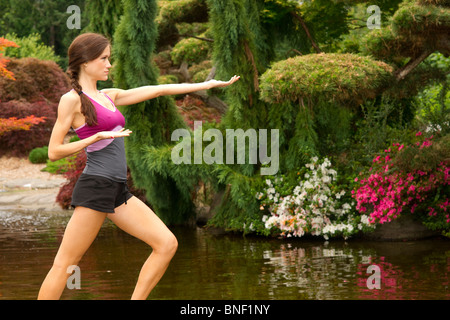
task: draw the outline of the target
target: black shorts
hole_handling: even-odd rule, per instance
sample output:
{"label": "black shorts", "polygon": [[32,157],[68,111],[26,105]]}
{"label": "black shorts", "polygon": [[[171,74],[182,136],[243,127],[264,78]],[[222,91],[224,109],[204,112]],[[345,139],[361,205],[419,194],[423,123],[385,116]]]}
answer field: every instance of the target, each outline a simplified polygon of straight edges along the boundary
{"label": "black shorts", "polygon": [[106,213],[115,213],[115,209],[124,203],[126,203],[133,196],[128,190],[126,182],[119,182],[100,176],[95,175],[81,174],[75,186],[73,191],[71,204],[74,208],[78,206],[86,207],[98,211]]}

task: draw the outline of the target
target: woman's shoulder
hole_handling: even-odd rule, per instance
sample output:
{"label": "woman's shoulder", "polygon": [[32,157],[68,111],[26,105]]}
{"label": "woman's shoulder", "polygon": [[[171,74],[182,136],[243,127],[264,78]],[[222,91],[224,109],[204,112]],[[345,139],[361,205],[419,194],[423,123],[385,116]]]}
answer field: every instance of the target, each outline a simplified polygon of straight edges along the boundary
{"label": "woman's shoulder", "polygon": [[70,109],[74,110],[74,108],[79,107],[81,104],[81,100],[79,95],[73,90],[70,91],[61,96],[59,107],[60,108]]}
{"label": "woman's shoulder", "polygon": [[70,91],[62,95],[60,101],[74,104],[75,103],[80,103],[81,101],[80,97],[76,91],[74,90],[70,90]]}

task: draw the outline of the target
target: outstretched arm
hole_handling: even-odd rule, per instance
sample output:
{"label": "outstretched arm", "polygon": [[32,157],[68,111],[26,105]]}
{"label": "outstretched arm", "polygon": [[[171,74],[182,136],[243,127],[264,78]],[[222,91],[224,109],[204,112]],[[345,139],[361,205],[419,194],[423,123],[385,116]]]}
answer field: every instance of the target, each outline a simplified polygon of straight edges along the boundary
{"label": "outstretched arm", "polygon": [[112,98],[117,106],[132,105],[147,100],[161,96],[183,94],[215,88],[219,88],[228,86],[239,80],[240,76],[234,76],[228,81],[211,80],[206,82],[198,83],[169,84],[149,86],[145,86],[127,90],[117,89],[104,89],[103,91]]}

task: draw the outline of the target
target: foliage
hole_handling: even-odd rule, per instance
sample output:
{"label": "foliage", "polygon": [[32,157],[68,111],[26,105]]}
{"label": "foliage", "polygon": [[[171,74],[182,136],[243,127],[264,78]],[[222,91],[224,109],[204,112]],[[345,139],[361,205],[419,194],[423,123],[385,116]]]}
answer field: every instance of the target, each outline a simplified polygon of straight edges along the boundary
{"label": "foliage", "polygon": [[[168,144],[171,144],[171,133],[176,129],[187,127],[177,110],[172,97],[159,97],[139,104],[135,106],[124,108],[123,113],[126,119],[127,127],[134,132],[126,141],[126,148],[128,164],[136,187],[146,190],[146,197],[154,210],[166,223],[178,223],[186,221],[193,213],[193,206],[192,201],[188,196],[193,185],[186,183],[180,183],[178,174],[173,171],[160,171],[161,167],[155,166],[155,158],[162,162]],[[116,59],[116,64],[114,70],[114,85],[124,89],[137,87],[156,83],[158,76],[157,68],[151,63],[154,51],[157,34],[155,19],[157,12],[156,1],[132,0],[123,1],[124,9],[124,14],[114,36],[114,55]],[[188,168],[185,173],[189,172]]]}
{"label": "foliage", "polygon": [[64,175],[68,181],[60,189],[56,198],[56,202],[64,209],[69,209],[71,204],[73,190],[78,179],[84,170],[87,158],[84,150],[79,152],[74,155],[67,158],[68,162],[68,168]]}
{"label": "foliage", "polygon": [[14,76],[12,72],[6,69],[6,64],[10,61],[7,59],[3,58],[3,51],[8,47],[18,47],[18,45],[12,41],[6,39],[2,37],[0,37],[0,78],[4,77],[13,80],[15,80]]}
{"label": "foliage", "polygon": [[191,65],[201,62],[206,59],[207,59],[210,48],[207,42],[194,38],[188,38],[180,41],[175,45],[171,52],[171,56],[173,61],[176,65],[180,65],[182,62],[186,62]]}
{"label": "foliage", "polygon": [[301,99],[316,101],[320,98],[347,104],[353,102],[360,103],[367,99],[374,98],[382,87],[387,85],[392,76],[392,67],[384,63],[365,57],[352,54],[310,54],[281,61],[276,63],[261,76],[261,98],[269,102],[278,103],[287,100],[295,102]]}
{"label": "foliage", "polygon": [[29,58],[19,59],[13,58],[9,64],[9,68],[15,74],[16,80],[0,78],[0,118],[25,118],[31,116],[39,118],[45,117],[45,121],[34,126],[28,132],[22,131],[7,132],[0,137],[1,154],[9,154],[17,156],[27,156],[32,149],[38,147],[48,144],[52,128],[56,120],[56,112],[58,103],[60,96],[70,90],[67,77],[55,62],[51,61],[43,61],[33,58]]}
{"label": "foliage", "polygon": [[184,120],[191,130],[194,130],[194,122],[200,120],[210,122],[221,122],[220,113],[216,109],[208,108],[205,105],[201,100],[192,97],[188,95],[182,99],[176,101],[176,104],[179,109],[180,114],[183,116]]}
{"label": "foliage", "polygon": [[[157,1],[158,9],[158,14],[155,21],[159,30],[158,47],[174,46],[179,41],[180,34],[184,34],[186,30],[186,24],[204,23],[208,21],[208,12],[206,2],[205,0],[178,0],[174,1],[170,0],[162,0]],[[192,30],[196,28],[189,28]]]}
{"label": "foliage", "polygon": [[0,118],[19,118],[32,119],[36,120],[34,125],[25,130],[11,131],[2,134],[0,138],[0,154],[4,155],[7,154],[14,156],[27,156],[32,149],[47,144],[49,140],[52,128],[56,119],[56,104],[49,104],[43,101],[31,103],[23,100],[14,100],[0,103]]}
{"label": "foliage", "polygon": [[51,173],[56,174],[62,174],[66,173],[69,169],[70,163],[70,158],[65,158],[54,161],[47,160],[46,163],[46,167],[41,170],[42,171]]}
{"label": "foliage", "polygon": [[4,134],[11,131],[22,130],[28,131],[34,125],[36,125],[42,122],[45,122],[45,117],[36,117],[33,115],[20,119],[18,119],[15,117],[7,118],[9,119],[0,118],[0,137]]}
{"label": "foliage", "polygon": [[31,163],[36,164],[46,163],[48,159],[48,148],[47,146],[43,146],[45,147],[35,148],[31,151],[29,155],[29,159]]}
{"label": "foliage", "polygon": [[21,38],[14,34],[7,34],[6,37],[10,39],[16,43],[20,47],[16,48],[5,49],[5,55],[9,57],[20,58],[25,58],[30,57],[35,58],[41,60],[49,60],[60,64],[61,58],[56,55],[51,47],[44,45],[39,34],[31,34],[25,37]]}
{"label": "foliage", "polygon": [[12,58],[8,66],[8,68],[15,74],[16,82],[5,78],[0,78],[0,100],[3,102],[14,100],[25,100],[29,102],[46,101],[44,102],[58,103],[61,96],[65,93],[70,90],[70,84],[67,76],[55,62],[51,61],[44,61],[33,58],[24,58],[20,59]]}
{"label": "foliage", "polygon": [[446,38],[450,30],[450,8],[448,6],[440,6],[432,1],[424,1],[407,0],[403,1],[387,26],[367,34],[363,41],[363,53],[372,55],[376,58],[386,61],[395,62],[400,66],[405,62],[402,58],[416,57],[425,51],[433,52],[438,51],[444,54],[448,55],[450,51]]}
{"label": "foliage", "polygon": [[85,31],[96,32],[102,34],[108,38],[112,40],[116,28],[120,21],[120,18],[123,13],[123,8],[121,0],[104,1],[100,0],[90,0],[86,2],[85,10],[88,14],[89,18],[89,25],[85,29]]}
{"label": "foliage", "polygon": [[[83,11],[86,0],[74,0],[69,3],[65,0],[43,0],[37,1],[33,0],[11,1],[6,1],[2,0],[0,3],[1,12],[0,19],[0,28],[1,32],[0,36],[9,33],[15,33],[18,37],[22,38],[32,34],[40,34],[45,45],[54,48],[55,54],[62,57],[66,57],[68,47],[73,38],[81,31],[77,29],[69,29],[66,24],[67,20],[72,13],[67,13],[67,8],[71,5],[77,5]],[[81,13],[81,27],[87,26],[87,21],[88,15]],[[63,66],[65,61],[61,60]]]}
{"label": "foliage", "polygon": [[434,136],[426,136],[418,131],[416,143],[408,145],[395,143],[381,154],[373,159],[373,165],[369,172],[362,172],[357,180],[361,185],[352,192],[357,202],[357,210],[363,214],[369,214],[369,220],[371,224],[388,222],[397,218],[402,214],[413,213],[418,216],[429,228],[441,230],[448,232],[450,228],[450,203],[448,197],[450,193],[449,161],[448,156],[450,152],[450,135],[445,135],[434,142]]}
{"label": "foliage", "polygon": [[259,192],[255,195],[261,202],[261,210],[268,210],[270,215],[264,215],[265,228],[274,231],[282,236],[291,237],[289,236],[301,237],[308,234],[315,236],[323,236],[326,240],[330,237],[342,236],[346,238],[362,230],[370,229],[368,222],[368,215],[354,216],[354,201],[347,196],[348,189],[337,183],[337,172],[331,168],[331,162],[326,158],[321,162],[317,157],[313,157],[310,162],[297,172],[298,177],[294,184],[284,181],[285,176],[279,176],[266,180],[265,192]]}
{"label": "foliage", "polygon": [[448,89],[448,82],[444,82],[443,84],[438,84],[427,88],[417,95],[414,102],[418,110],[418,117],[425,127],[427,131],[435,132],[438,131],[445,135],[446,134],[450,133],[450,92]]}

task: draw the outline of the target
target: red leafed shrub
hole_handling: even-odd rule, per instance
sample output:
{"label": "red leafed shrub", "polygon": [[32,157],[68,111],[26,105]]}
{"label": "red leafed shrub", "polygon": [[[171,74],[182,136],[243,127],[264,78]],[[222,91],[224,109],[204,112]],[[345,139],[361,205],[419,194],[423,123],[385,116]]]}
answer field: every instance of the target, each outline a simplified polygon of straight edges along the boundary
{"label": "red leafed shrub", "polygon": [[210,122],[214,121],[219,124],[221,120],[221,115],[219,111],[215,109],[206,106],[204,102],[199,99],[195,98],[191,96],[187,95],[182,99],[176,101],[176,104],[179,110],[179,111],[187,125],[193,130],[195,121],[205,121]]}
{"label": "red leafed shrub", "polygon": [[2,37],[0,37],[0,78],[7,78],[13,80],[15,80],[14,75],[10,70],[6,69],[6,65],[10,60],[3,58],[3,56],[2,52],[3,52],[5,47],[18,47],[18,45],[17,44]]}
{"label": "red leafed shrub", "polygon": [[44,146],[48,144],[52,129],[56,119],[56,114],[59,100],[62,95],[70,90],[70,84],[67,76],[60,68],[57,64],[51,61],[43,61],[32,58],[25,58],[23,59],[12,59],[8,64],[8,68],[14,75],[16,80],[0,78],[0,118],[8,119],[13,117],[18,118],[25,118],[33,115],[36,117],[45,117],[46,121],[34,126],[28,131],[13,131],[3,134],[0,138],[0,155],[25,156],[34,148]]}
{"label": "red leafed shrub", "polygon": [[0,118],[0,136],[7,132],[19,130],[23,130],[28,131],[32,126],[42,122],[45,122],[45,117],[39,117],[39,118],[32,115],[25,118],[19,119],[13,117],[6,119]]}
{"label": "red leafed shrub", "polygon": [[56,198],[56,202],[64,209],[69,209],[71,205],[72,195],[73,190],[78,179],[82,173],[85,167],[87,158],[84,150],[69,158],[69,167],[65,175],[66,179],[67,177],[68,182],[60,188],[59,192]]}
{"label": "red leafed shrub", "polygon": [[41,147],[48,144],[52,128],[56,120],[56,114],[57,104],[41,101],[32,103],[22,100],[18,101],[12,101],[0,103],[0,118],[8,119],[13,117],[20,118],[25,118],[33,115],[36,117],[45,117],[45,122],[33,126],[27,131],[13,131],[7,132],[0,136],[0,156],[6,155],[17,156],[27,156],[31,150],[37,147]]}
{"label": "red leafed shrub", "polygon": [[63,94],[70,90],[70,82],[67,75],[63,71],[54,61],[44,61],[33,58],[28,58],[18,59],[12,58],[8,64],[8,69],[14,74],[15,80],[4,78],[0,78],[0,100],[4,102],[12,100],[19,100],[23,99],[29,102],[48,101],[57,103]]}

